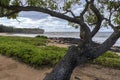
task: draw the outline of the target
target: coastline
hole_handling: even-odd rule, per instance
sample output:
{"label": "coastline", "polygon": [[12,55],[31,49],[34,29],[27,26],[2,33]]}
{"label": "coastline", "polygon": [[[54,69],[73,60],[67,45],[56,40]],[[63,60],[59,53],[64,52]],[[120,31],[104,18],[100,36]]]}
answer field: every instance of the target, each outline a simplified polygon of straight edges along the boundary
{"label": "coastline", "polygon": [[[38,80],[43,80],[43,79],[47,73],[48,74],[52,69],[52,67],[47,67],[49,66],[43,67],[39,68],[41,69],[36,69],[29,66],[12,58],[7,57],[2,55],[0,55],[0,80],[7,80],[5,79],[14,80],[35,80],[33,79]],[[118,69],[114,69],[106,67],[105,67],[98,65],[88,64],[84,64],[86,65],[79,66],[74,70],[72,76],[70,80],[98,80],[119,80],[120,78],[120,70]],[[63,41],[57,39],[59,39],[61,38],[55,38],[56,41],[55,42],[53,37],[52,41],[49,37],[50,41],[48,45],[52,45],[60,47],[68,47],[72,44],[69,42],[70,43],[64,42],[64,40],[64,38],[62,38],[61,39],[63,39],[63,40]],[[0,35],[5,36],[14,36],[11,34],[3,33]],[[69,41],[69,37],[68,39],[67,37],[68,40],[65,39],[67,41]],[[75,39],[74,37],[73,39]]]}
{"label": "coastline", "polygon": [[[49,38],[54,38],[54,37],[58,38],[62,37],[60,38],[79,38],[79,32],[45,32],[42,34],[15,34],[13,33],[9,34],[9,33],[4,35],[8,36],[6,35],[10,36],[13,35],[11,36],[16,36],[29,37],[34,37],[38,35],[45,36],[47,36]],[[98,43],[102,43],[104,41],[110,36],[111,32],[101,32],[97,33],[93,39],[93,41],[97,42]],[[115,44],[114,46],[120,46],[120,39],[118,39],[118,40]]]}
{"label": "coastline", "polygon": [[[48,33],[40,34],[20,34],[6,33],[0,33],[0,36],[12,36],[27,37],[34,37],[38,35],[45,36],[46,36],[53,42],[48,44],[49,45],[56,45],[66,47],[67,45],[67,47],[73,44],[77,44],[79,42],[79,38],[77,37],[71,37],[74,35],[79,32],[71,32],[72,34],[70,38],[70,36],[65,37],[61,35],[69,32],[60,33],[62,32],[46,32]],[[113,45],[113,46],[110,50],[119,54],[120,54],[120,43],[119,45],[120,41],[120,38],[119,41],[117,44]],[[96,39],[100,41],[96,41],[94,42],[101,43],[101,40],[104,40],[102,38],[106,36],[106,34],[104,35],[102,35],[103,33],[101,35],[97,35]],[[111,34],[110,32],[109,35]]]}

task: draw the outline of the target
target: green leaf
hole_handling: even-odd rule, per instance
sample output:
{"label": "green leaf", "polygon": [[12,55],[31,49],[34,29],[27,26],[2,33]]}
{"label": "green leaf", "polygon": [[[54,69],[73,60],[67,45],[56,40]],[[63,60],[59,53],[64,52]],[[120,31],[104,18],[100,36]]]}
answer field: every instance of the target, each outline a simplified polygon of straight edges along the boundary
{"label": "green leaf", "polygon": [[12,4],[13,5],[19,6],[20,4],[21,3],[17,0],[14,0],[11,2]]}
{"label": "green leaf", "polygon": [[10,0],[0,0],[0,3],[4,5],[9,5]]}

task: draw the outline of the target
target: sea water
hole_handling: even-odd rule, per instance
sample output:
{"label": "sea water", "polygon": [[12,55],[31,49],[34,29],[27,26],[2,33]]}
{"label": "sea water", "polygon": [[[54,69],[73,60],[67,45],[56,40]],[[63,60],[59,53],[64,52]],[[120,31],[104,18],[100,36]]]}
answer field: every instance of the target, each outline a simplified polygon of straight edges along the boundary
{"label": "sea water", "polygon": [[[12,34],[15,36],[19,36],[30,37],[34,37],[38,35],[43,35],[49,37],[61,37],[74,38],[79,38],[79,32],[46,32],[43,34]],[[113,32],[101,32],[97,33],[93,39],[93,41],[100,43],[104,42],[112,33]],[[114,46],[120,46],[120,39],[118,39],[118,40],[115,44]]]}

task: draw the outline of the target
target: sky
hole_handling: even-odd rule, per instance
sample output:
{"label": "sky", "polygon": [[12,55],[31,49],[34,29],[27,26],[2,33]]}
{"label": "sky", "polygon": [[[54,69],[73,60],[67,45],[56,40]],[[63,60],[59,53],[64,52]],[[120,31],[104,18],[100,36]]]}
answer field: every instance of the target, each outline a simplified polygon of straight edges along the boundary
{"label": "sky", "polygon": [[7,26],[11,26],[19,28],[40,28],[45,29],[46,32],[63,32],[61,31],[66,32],[71,31],[75,32],[77,31],[78,33],[79,29],[76,29],[68,25],[68,22],[64,20],[49,16],[49,15],[37,12],[21,12],[17,18],[17,20],[15,19],[8,19],[4,17],[2,18],[0,18],[0,24],[6,25]]}
{"label": "sky", "polygon": [[[79,32],[79,29],[75,29],[75,28],[69,25],[68,26],[68,22],[64,20],[49,16],[49,15],[37,12],[32,12],[33,11],[29,12],[21,12],[17,18],[18,19],[8,19],[4,17],[2,18],[0,18],[0,24],[2,24],[8,26],[12,26],[18,28],[40,28],[45,30],[45,32]],[[109,32],[113,31],[109,28],[103,28],[99,31],[103,32],[101,31],[105,32]]]}
{"label": "sky", "polygon": [[[18,19],[7,19],[6,17],[0,18],[0,24],[2,24],[8,26],[12,26],[18,28],[40,28],[45,30],[45,32],[79,32],[79,29],[75,29],[75,28],[69,25],[68,26],[68,22],[64,20],[49,16],[49,15],[38,12],[28,11],[30,12],[20,12],[18,17],[16,18]],[[82,9],[83,11],[83,8],[75,6],[74,9],[73,13],[74,12],[76,14],[78,14]],[[101,31],[105,32],[109,32],[113,31],[109,28],[103,28],[99,31],[103,32]]]}

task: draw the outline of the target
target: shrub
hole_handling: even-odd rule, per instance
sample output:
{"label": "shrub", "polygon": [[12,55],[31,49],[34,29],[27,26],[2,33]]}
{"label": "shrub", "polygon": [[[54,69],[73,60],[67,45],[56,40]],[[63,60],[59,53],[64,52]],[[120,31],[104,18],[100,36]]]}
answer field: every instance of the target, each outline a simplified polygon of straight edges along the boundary
{"label": "shrub", "polygon": [[[37,38],[33,38],[21,37],[0,37],[0,54],[1,54],[5,55],[9,57],[13,57],[17,58],[21,61],[26,63],[35,67],[39,67],[43,65],[53,66],[54,65],[64,56],[67,49],[65,48],[61,48],[53,46],[45,46],[45,44],[49,41],[46,39],[41,37]],[[118,56],[118,55],[114,53],[109,51],[109,52],[104,53],[103,55],[96,59],[92,61],[93,64],[97,64],[102,65],[108,67],[110,67],[120,69],[120,56]],[[37,47],[40,46],[42,47]]]}
{"label": "shrub", "polygon": [[39,38],[48,39],[48,37],[40,35],[37,35],[36,38]]}
{"label": "shrub", "polygon": [[105,53],[101,56],[93,61],[92,63],[101,65],[106,67],[110,67],[120,69],[120,56],[119,55],[109,51]]}
{"label": "shrub", "polygon": [[42,46],[46,45],[46,44],[48,41],[49,40],[42,37],[37,38],[23,37],[4,37],[0,36],[0,42],[3,41],[7,41],[5,42],[12,41],[16,41],[26,43],[37,46]]}
{"label": "shrub", "polygon": [[19,59],[19,60],[35,67],[39,67],[43,65],[53,66],[54,65],[63,57],[65,52],[66,52],[66,49],[65,48],[61,48],[53,46],[48,46],[40,47],[40,48],[30,44],[22,42],[14,41],[6,41],[8,42],[4,41],[0,41],[0,54],[1,54],[5,55],[9,57],[13,57]]}

